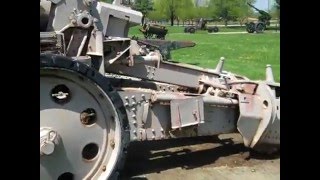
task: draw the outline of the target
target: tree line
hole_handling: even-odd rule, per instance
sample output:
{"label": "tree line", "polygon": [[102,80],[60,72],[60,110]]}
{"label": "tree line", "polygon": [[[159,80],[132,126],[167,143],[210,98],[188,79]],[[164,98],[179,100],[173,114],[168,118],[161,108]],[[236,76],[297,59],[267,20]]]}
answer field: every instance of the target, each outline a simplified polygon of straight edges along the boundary
{"label": "tree line", "polygon": [[[146,18],[153,21],[170,21],[171,26],[173,26],[174,22],[181,23],[192,23],[195,19],[204,18],[209,19],[212,21],[223,21],[226,26],[229,21],[238,21],[242,25],[246,21],[248,17],[255,17],[257,12],[247,5],[247,3],[254,4],[257,0],[209,0],[207,6],[196,6],[198,1],[192,0],[134,0],[134,2],[127,0],[123,0],[126,4],[134,9],[139,11],[143,13],[142,24],[143,24]],[[275,18],[279,18],[280,14],[280,0],[277,0],[274,8],[272,8],[270,14]],[[108,2],[112,2],[112,0],[103,0]]]}

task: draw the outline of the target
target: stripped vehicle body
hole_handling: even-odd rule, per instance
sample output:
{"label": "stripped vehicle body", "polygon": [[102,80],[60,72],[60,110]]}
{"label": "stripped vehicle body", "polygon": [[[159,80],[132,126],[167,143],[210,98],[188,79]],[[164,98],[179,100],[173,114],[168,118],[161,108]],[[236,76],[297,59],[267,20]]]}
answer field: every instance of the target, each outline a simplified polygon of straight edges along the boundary
{"label": "stripped vehicle body", "polygon": [[270,65],[266,66],[266,80],[260,81],[253,81],[244,76],[231,73],[223,70],[224,58],[221,58],[215,69],[202,68],[171,61],[170,50],[195,46],[193,42],[184,42],[157,40],[140,40],[128,37],[129,28],[141,22],[142,14],[122,5],[120,1],[115,1],[111,4],[90,0],[40,0],[40,127],[40,173],[41,179],[67,179],[71,177],[75,179],[116,179],[123,164],[128,144],[133,141],[140,141],[187,137],[206,136],[238,132],[242,135],[245,146],[263,152],[271,152],[280,148],[280,84],[275,82]]}

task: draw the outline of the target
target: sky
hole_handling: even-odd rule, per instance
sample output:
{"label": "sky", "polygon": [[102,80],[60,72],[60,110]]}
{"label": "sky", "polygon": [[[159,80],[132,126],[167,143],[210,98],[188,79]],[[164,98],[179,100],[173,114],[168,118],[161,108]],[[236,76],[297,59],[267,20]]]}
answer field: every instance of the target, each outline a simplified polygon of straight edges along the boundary
{"label": "sky", "polygon": [[253,5],[255,6],[259,9],[264,10],[268,10],[268,1],[270,0],[257,0],[255,4]]}

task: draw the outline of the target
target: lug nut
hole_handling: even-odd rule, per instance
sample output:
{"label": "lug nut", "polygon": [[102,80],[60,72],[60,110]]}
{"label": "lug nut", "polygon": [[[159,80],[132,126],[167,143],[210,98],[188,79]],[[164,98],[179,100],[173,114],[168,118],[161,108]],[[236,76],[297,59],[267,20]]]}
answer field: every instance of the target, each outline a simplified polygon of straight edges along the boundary
{"label": "lug nut", "polygon": [[96,113],[94,109],[90,108],[89,108],[85,110],[80,114],[80,119],[82,124],[86,125],[90,125],[96,122]]}

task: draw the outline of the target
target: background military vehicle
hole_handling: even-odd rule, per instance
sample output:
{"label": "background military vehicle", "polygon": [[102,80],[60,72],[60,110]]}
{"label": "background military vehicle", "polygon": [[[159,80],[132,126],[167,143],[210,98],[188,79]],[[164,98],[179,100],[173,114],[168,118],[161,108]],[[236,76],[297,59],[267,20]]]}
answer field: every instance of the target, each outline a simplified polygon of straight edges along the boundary
{"label": "background military vehicle", "polygon": [[157,24],[146,23],[139,29],[143,34],[146,39],[148,39],[155,38],[164,40],[167,33],[168,33],[168,29],[164,26]]}
{"label": "background military vehicle", "polygon": [[201,18],[196,21],[196,25],[194,26],[187,26],[184,28],[184,32],[187,33],[195,33],[197,29],[198,30],[206,30],[210,33],[214,32],[218,32],[219,30],[220,29],[216,26],[207,26],[208,21],[209,22],[211,22],[214,20],[205,19]]}
{"label": "background military vehicle", "polygon": [[260,33],[264,32],[265,29],[270,25],[271,15],[268,13],[264,11],[257,8],[251,4],[249,3],[247,3],[248,5],[254,9],[260,14],[258,18],[259,19],[251,18],[247,18],[246,29],[248,33],[252,33],[257,32],[255,33]]}

